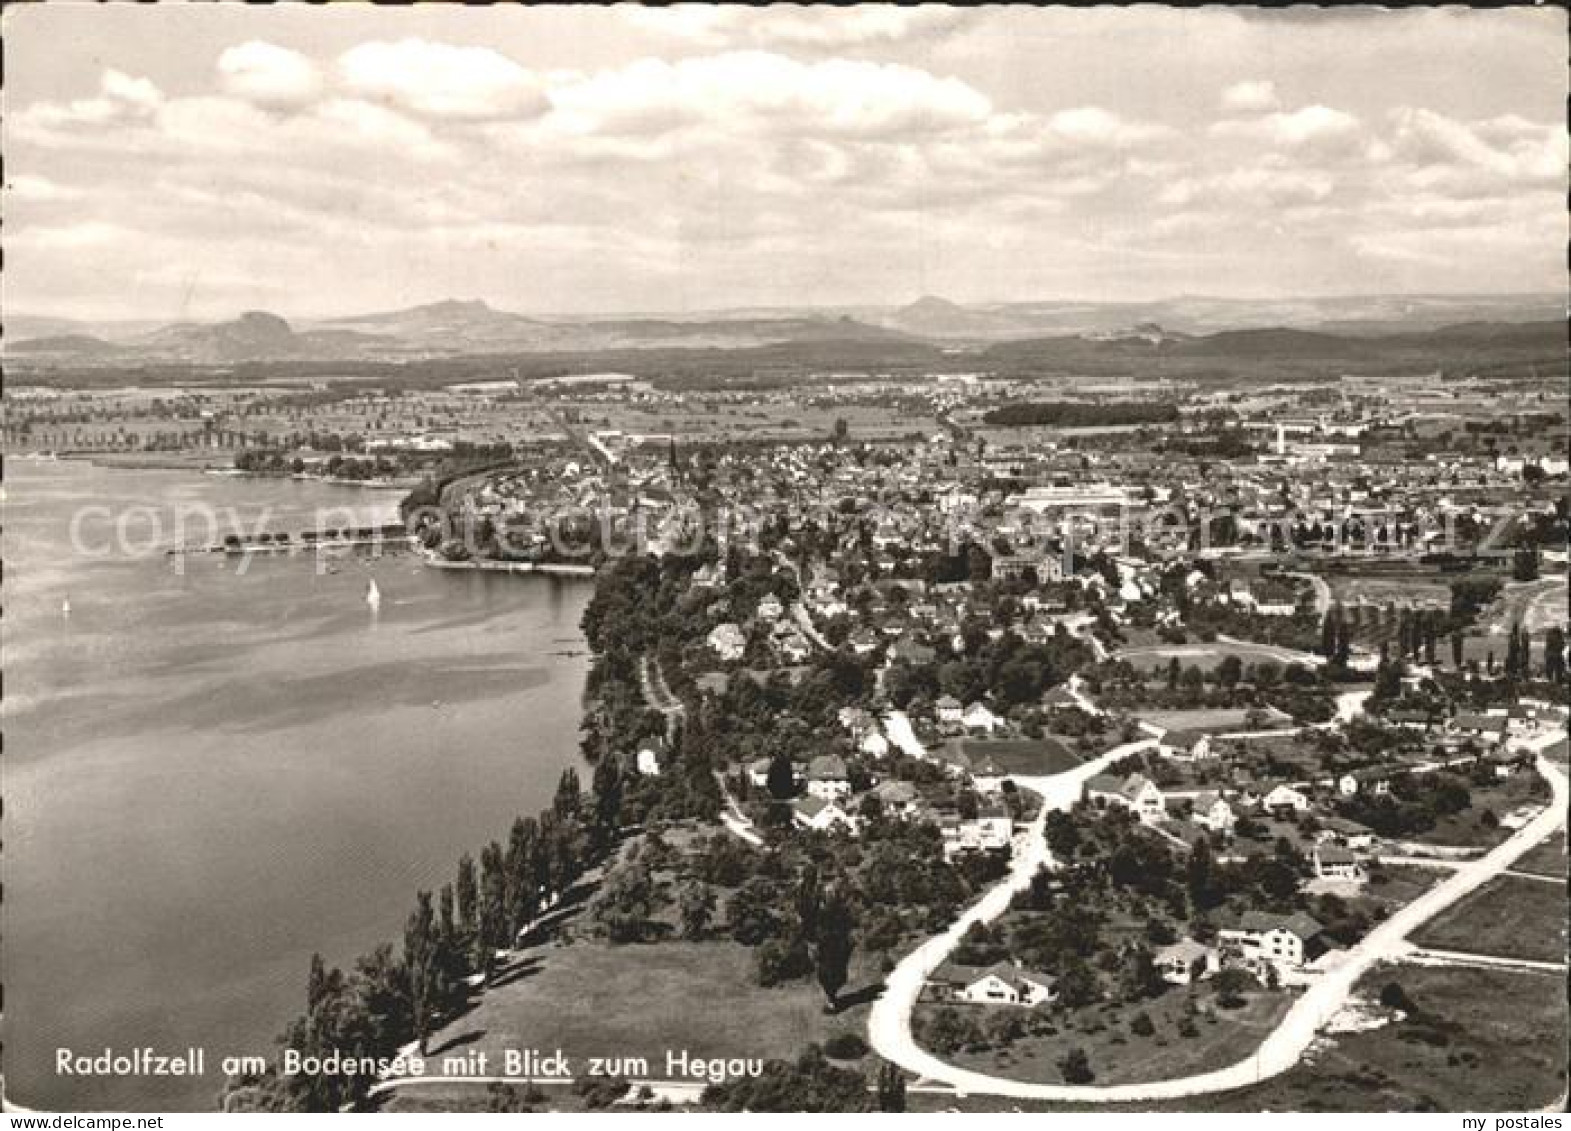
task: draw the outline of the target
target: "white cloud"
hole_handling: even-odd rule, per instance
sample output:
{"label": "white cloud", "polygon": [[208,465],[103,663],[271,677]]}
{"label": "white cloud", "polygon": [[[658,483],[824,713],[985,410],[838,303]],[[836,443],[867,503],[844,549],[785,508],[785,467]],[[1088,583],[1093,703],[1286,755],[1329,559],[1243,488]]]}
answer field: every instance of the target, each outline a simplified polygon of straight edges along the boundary
{"label": "white cloud", "polygon": [[1227,110],[1249,112],[1274,110],[1280,104],[1274,82],[1267,80],[1240,82],[1230,86],[1223,91],[1221,98],[1221,105]]}
{"label": "white cloud", "polygon": [[[340,54],[305,54],[248,36],[185,69],[103,73],[101,63],[8,108],[7,242],[18,249],[13,282],[36,306],[184,302],[186,278],[224,302],[288,300],[299,314],[387,304],[397,287],[434,299],[449,285],[503,304],[625,308],[796,300],[879,301],[881,286],[912,290],[912,271],[931,273],[926,290],[967,298],[956,278],[1025,295],[1098,286],[1100,295],[1223,286],[1356,288],[1412,278],[1425,288],[1534,287],[1550,276],[1563,222],[1566,146],[1563,128],[1539,102],[1498,92],[1473,116],[1425,93],[1377,94],[1329,68],[1323,85],[1278,58],[1269,73],[1287,89],[1314,89],[1327,105],[1283,106],[1270,80],[1233,84],[1238,52],[1192,75],[1204,102],[1152,96],[1153,85],[1039,74],[1043,37],[962,34],[934,49],[948,10],[862,9],[841,13],[680,7],[646,13],[680,43],[642,34],[577,55],[531,43],[528,56],[423,39],[365,42]],[[126,291],[125,279],[147,279],[148,293]]]}
{"label": "white cloud", "polygon": [[1243,213],[1253,205],[1276,207],[1325,201],[1337,187],[1334,178],[1322,171],[1288,168],[1269,163],[1262,164],[1240,167],[1210,176],[1180,179],[1169,183],[1160,190],[1157,198],[1164,204],[1186,206],[1197,201],[1222,202]]}
{"label": "white cloud", "polygon": [[488,48],[455,46],[411,37],[395,42],[378,41],[361,44],[343,53],[338,64],[345,86],[360,96],[382,100],[422,116],[439,119],[476,120],[535,117],[550,108],[538,77],[507,56]]}
{"label": "white cloud", "polygon": [[1425,109],[1402,108],[1394,113],[1395,129],[1392,145],[1395,154],[1421,167],[1455,171],[1460,175],[1478,172],[1509,183],[1540,184],[1562,184],[1567,170],[1567,139],[1564,129],[1554,126],[1538,126],[1514,115],[1471,124]]}
{"label": "white cloud", "polygon": [[56,225],[34,225],[8,236],[8,245],[15,249],[61,251],[73,251],[120,242],[134,242],[136,233],[118,225],[98,220],[87,220],[79,222]]}
{"label": "white cloud", "polygon": [[101,88],[105,96],[109,99],[145,110],[150,110],[158,106],[163,100],[163,95],[159,88],[149,79],[127,75],[117,70],[109,69],[104,72],[101,81]]}
{"label": "white cloud", "polygon": [[295,51],[262,41],[253,40],[227,49],[220,55],[217,65],[224,89],[238,97],[267,108],[294,109],[310,103],[321,92],[322,80],[318,68],[309,58]]}
{"label": "white cloud", "polygon": [[1270,145],[1294,147],[1312,146],[1329,149],[1340,149],[1356,144],[1362,126],[1355,116],[1337,109],[1317,104],[1290,111],[1279,111],[1248,119],[1224,119],[1213,124],[1209,130],[1213,136],[1224,138],[1240,138]]}
{"label": "white cloud", "polygon": [[551,99],[558,111],[555,122],[570,133],[651,133],[699,123],[736,128],[739,122],[760,123],[787,130],[857,135],[920,133],[981,125],[993,111],[989,100],[969,84],[903,65],[841,59],[805,63],[778,53],[747,51],[683,59],[673,63],[650,58],[551,88]]}
{"label": "white cloud", "polygon": [[628,19],[644,29],[713,46],[745,42],[825,49],[843,49],[942,37],[963,24],[965,12],[940,4],[901,6],[884,3],[858,4],[839,8],[819,7],[810,11],[784,4],[764,9],[704,4],[681,3],[659,8],[634,7],[627,10]]}
{"label": "white cloud", "polygon": [[1047,124],[1050,130],[1060,137],[1073,142],[1085,144],[1128,145],[1148,142],[1170,135],[1172,131],[1154,124],[1133,122],[1097,106],[1085,106],[1060,111],[1052,115]]}
{"label": "white cloud", "polygon": [[4,187],[8,198],[15,201],[34,203],[52,203],[80,199],[83,194],[79,188],[60,184],[47,178],[23,174],[17,174],[7,180]]}

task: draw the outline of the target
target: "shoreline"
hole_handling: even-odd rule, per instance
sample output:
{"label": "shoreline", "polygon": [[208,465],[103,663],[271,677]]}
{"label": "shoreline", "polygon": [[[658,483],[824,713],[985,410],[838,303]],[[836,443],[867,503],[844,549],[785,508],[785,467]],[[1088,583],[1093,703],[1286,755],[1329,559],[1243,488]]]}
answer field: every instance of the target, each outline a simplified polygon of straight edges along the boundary
{"label": "shoreline", "polygon": [[422,478],[412,476],[393,479],[364,480],[302,473],[270,474],[247,471],[234,467],[232,463],[194,455],[184,458],[171,453],[150,454],[149,458],[142,458],[135,453],[67,452],[44,456],[34,453],[23,453],[10,457],[18,462],[35,463],[71,462],[86,463],[108,470],[155,470],[190,472],[229,478],[264,480],[289,480],[366,489],[408,492],[420,484]]}
{"label": "shoreline", "polygon": [[[411,536],[404,535],[395,538],[337,541],[252,544],[239,548],[221,546],[169,550],[165,552],[238,557],[255,553],[288,556],[312,555],[323,550],[347,550],[375,546],[404,558],[404,554],[417,554],[422,564],[440,568],[502,568],[508,572],[534,572],[581,577],[592,580],[595,571],[591,566],[566,563],[450,563],[432,560],[420,551],[419,543]],[[209,467],[196,463],[105,463],[89,454],[61,456],[60,460],[114,472],[125,470],[153,470],[184,473],[183,477],[213,474]],[[48,1106],[49,1100],[26,1095],[13,1099],[9,1086],[12,1082],[9,1073],[0,1073],[0,1112],[25,1114],[32,1111],[73,1109]],[[563,736],[560,752],[563,756],[563,767],[584,775],[587,764],[579,753],[574,736],[586,714],[581,704],[572,711],[573,728]],[[273,479],[294,479],[334,486],[339,485],[399,489],[395,484],[330,479],[311,476],[275,476],[236,471],[232,475],[220,473],[220,478]],[[579,644],[541,644],[541,656],[575,657],[567,662],[575,665],[583,662],[576,657],[592,655],[588,652],[557,651],[552,648],[577,648]],[[224,1084],[221,1076],[202,1074],[199,1078],[221,1088]],[[453,599],[451,587],[441,586],[439,590],[449,604]],[[74,1109],[83,1113],[113,1109],[109,1107]],[[24,1105],[32,1103],[44,1103],[43,1109]],[[30,463],[48,463],[54,460],[26,460]],[[550,774],[542,770],[542,780],[550,781]],[[580,679],[576,696],[582,698],[582,688]],[[191,1111],[205,1111],[209,1108],[195,1107]],[[576,633],[577,617],[571,619]],[[541,804],[550,802],[548,794]],[[487,617],[496,615],[488,610]]]}

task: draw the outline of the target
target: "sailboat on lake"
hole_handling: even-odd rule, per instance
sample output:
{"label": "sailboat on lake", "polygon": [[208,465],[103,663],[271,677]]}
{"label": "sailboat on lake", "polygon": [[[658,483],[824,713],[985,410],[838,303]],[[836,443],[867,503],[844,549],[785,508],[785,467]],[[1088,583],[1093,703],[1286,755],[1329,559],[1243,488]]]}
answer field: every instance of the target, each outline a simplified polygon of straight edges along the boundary
{"label": "sailboat on lake", "polygon": [[379,610],[382,600],[379,588],[374,578],[368,581],[365,597],[366,603],[373,612]]}

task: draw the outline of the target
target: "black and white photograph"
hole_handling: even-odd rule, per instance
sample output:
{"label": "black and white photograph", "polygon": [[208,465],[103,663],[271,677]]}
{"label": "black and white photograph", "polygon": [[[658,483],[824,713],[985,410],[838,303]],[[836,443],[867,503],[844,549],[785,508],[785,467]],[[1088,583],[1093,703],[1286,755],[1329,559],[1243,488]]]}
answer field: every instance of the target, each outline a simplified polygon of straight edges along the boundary
{"label": "black and white photograph", "polygon": [[13,1127],[155,1129],[220,1114],[399,1113],[429,1124],[456,1114],[949,1113],[1172,1120],[1281,1113],[1421,1113],[1447,1131],[1562,1129],[1568,1082],[1568,170],[1566,6],[1376,6],[90,3],[4,5],[0,553],[0,1120]]}

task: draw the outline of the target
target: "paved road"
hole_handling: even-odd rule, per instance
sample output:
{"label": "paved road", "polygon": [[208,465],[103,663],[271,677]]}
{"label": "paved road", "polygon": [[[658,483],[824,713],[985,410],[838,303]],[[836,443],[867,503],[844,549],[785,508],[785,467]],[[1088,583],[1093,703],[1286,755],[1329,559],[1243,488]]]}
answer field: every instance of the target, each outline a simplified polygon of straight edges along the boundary
{"label": "paved road", "polygon": [[735,835],[755,847],[762,847],[765,841],[756,831],[754,824],[744,813],[721,772],[716,770],[713,775],[722,796],[724,807],[720,815],[722,823]]}
{"label": "paved road", "polygon": [[1086,642],[1091,647],[1096,662],[1105,661],[1109,655],[1108,649],[1092,630],[1096,623],[1096,618],[1090,614],[1077,614],[1062,621],[1072,634]]}
{"label": "paved road", "polygon": [[1508,869],[1502,875],[1534,881],[1560,885],[1566,885],[1566,877],[1562,875],[1551,875]]}
{"label": "paved road", "polygon": [[1464,952],[1426,947],[1421,947],[1412,950],[1404,955],[1404,961],[1422,965],[1465,966],[1511,969],[1532,972],[1564,973],[1568,963],[1522,959],[1472,952]]}
{"label": "paved road", "polygon": [[1042,792],[1046,803],[1017,852],[1009,875],[962,915],[949,930],[922,945],[895,968],[869,1018],[870,1043],[880,1055],[919,1076],[950,1085],[961,1093],[1068,1102],[1132,1102],[1177,1098],[1244,1087],[1296,1066],[1324,1023],[1339,1010],[1362,975],[1381,961],[1397,959],[1411,949],[1405,938],[1432,917],[1507,869],[1518,857],[1566,823],[1568,792],[1566,771],[1539,756],[1538,769],[1552,785],[1553,804],[1512,837],[1480,859],[1460,864],[1454,873],[1382,922],[1304,992],[1252,1056],[1224,1069],[1178,1078],[1104,1087],[1040,1084],[992,1076],[950,1065],[918,1046],[911,1030],[911,1015],[927,975],[947,958],[972,924],[996,919],[1050,856],[1041,835],[1047,811],[1073,802],[1083,780],[1132,748],[1124,747],[1064,774],[1042,780],[1016,779],[1019,785]]}
{"label": "paved road", "polygon": [[685,722],[685,705],[675,697],[666,683],[657,663],[645,655],[640,661],[639,671],[642,694],[649,705],[664,715],[666,720],[666,741],[673,741],[678,723]]}
{"label": "paved road", "polygon": [[1104,716],[1107,712],[1094,702],[1084,690],[1084,680],[1077,674],[1070,677],[1065,686],[1067,692],[1084,712],[1093,716]]}
{"label": "paved road", "polygon": [[1222,644],[1230,644],[1262,652],[1279,663],[1288,664],[1296,663],[1313,668],[1325,666],[1326,660],[1323,656],[1282,646],[1242,640],[1218,633],[1215,641]]}
{"label": "paved road", "polygon": [[791,609],[792,615],[798,627],[809,640],[822,650],[829,651],[835,650],[828,640],[821,635],[805,606],[799,601],[792,603]]}
{"label": "paved road", "polygon": [[885,732],[889,740],[895,747],[908,756],[919,759],[926,759],[928,754],[916,735],[909,718],[904,711],[892,710],[884,718]]}

